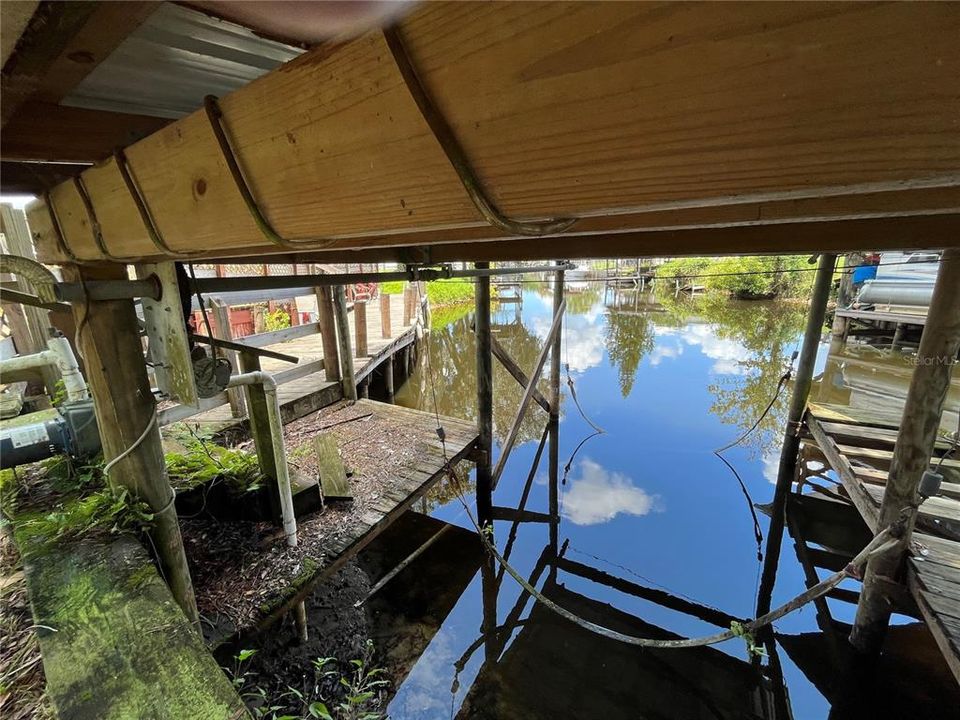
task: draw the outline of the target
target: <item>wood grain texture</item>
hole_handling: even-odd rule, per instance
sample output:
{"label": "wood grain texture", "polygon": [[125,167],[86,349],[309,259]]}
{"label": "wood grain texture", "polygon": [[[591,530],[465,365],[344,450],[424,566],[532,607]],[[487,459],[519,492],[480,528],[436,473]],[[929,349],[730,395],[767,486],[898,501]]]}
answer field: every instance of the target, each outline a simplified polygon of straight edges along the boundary
{"label": "wood grain texture", "polygon": [[[605,218],[605,232],[636,227],[624,213],[670,206],[691,211],[761,196],[771,201],[796,192],[816,197],[912,188],[918,183],[949,188],[939,207],[956,206],[955,188],[960,169],[960,43],[960,9],[950,4],[854,4],[426,3],[402,23],[402,31],[423,81],[448,119],[495,202],[509,215],[526,218],[565,215]],[[254,194],[278,231],[288,238],[336,237],[360,247],[389,243],[389,234],[484,226],[409,95],[380,34],[372,34],[339,45],[317,48],[221,100],[225,125]],[[205,115],[198,111],[128,148],[129,161],[167,243],[179,250],[221,251],[265,246],[219,154]],[[155,255],[111,159],[84,173],[109,247],[119,255]],[[49,225],[38,215],[41,253],[50,260]],[[64,220],[67,237],[85,232]],[[844,215],[843,199],[833,212]],[[762,206],[753,219],[764,221]]]}

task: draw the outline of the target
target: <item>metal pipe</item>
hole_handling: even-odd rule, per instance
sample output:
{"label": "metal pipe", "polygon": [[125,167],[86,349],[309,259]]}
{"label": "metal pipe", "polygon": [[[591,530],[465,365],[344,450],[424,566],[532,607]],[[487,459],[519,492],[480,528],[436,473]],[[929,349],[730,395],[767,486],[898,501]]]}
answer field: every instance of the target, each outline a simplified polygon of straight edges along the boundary
{"label": "metal pipe", "polygon": [[283,434],[283,428],[276,381],[271,374],[261,371],[255,371],[232,376],[227,384],[228,388],[246,385],[262,385],[267,401],[267,412],[275,463],[284,533],[288,547],[296,547],[298,543],[297,536],[297,528]]}
{"label": "metal pipe", "polygon": [[[492,522],[492,499],[493,389],[490,311],[490,285],[489,278],[485,276],[478,276],[476,281],[475,304],[475,317],[478,425],[479,435],[476,468],[476,496],[478,517],[482,526]],[[482,270],[488,268],[488,263],[477,263],[477,269]]]}
{"label": "metal pipe", "polygon": [[766,551],[757,602],[757,617],[765,615],[770,609],[778,565],[785,518],[786,499],[795,475],[800,439],[800,427],[810,389],[817,352],[823,329],[827,302],[829,297],[836,258],[834,254],[823,254],[820,259],[811,296],[810,305],[804,337],[794,381],[794,385],[782,447],[768,533]]}
{"label": "metal pipe", "polygon": [[440,268],[413,268],[398,271],[299,275],[285,275],[219,278],[198,278],[189,280],[191,292],[211,294],[272,289],[300,288],[310,286],[327,286],[346,285],[359,282],[424,281],[455,278],[471,278],[549,272],[576,268],[571,262],[561,266],[553,265],[544,265],[527,267],[483,268],[456,270],[448,266]]}
{"label": "metal pipe", "polygon": [[154,274],[147,278],[134,280],[108,280],[96,281],[92,280],[82,284],[78,283],[63,282],[54,284],[54,292],[57,300],[64,302],[83,302],[87,300],[100,301],[107,301],[140,298],[148,298],[160,301],[162,294],[161,284]]}

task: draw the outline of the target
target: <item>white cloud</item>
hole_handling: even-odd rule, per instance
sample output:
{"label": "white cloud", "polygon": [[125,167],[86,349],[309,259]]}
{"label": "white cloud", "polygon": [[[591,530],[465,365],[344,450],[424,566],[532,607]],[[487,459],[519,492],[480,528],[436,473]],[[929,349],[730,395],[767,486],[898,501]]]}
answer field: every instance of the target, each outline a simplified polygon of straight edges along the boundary
{"label": "white cloud", "polygon": [[563,501],[563,515],[577,525],[590,525],[608,522],[621,513],[639,516],[646,515],[653,511],[657,512],[662,511],[659,495],[651,495],[641,488],[635,486],[630,478],[620,472],[610,472],[589,458],[584,458],[578,465],[576,476],[572,476],[570,489],[565,493]]}
{"label": "white cloud", "polygon": [[[715,326],[703,323],[691,323],[682,328],[656,328],[656,336],[677,336],[686,345],[699,347],[702,353],[715,361],[710,372],[717,374],[740,375],[746,374],[747,370],[741,363],[751,354],[741,344],[731,340],[717,337]],[[683,353],[681,348],[679,352],[667,348],[655,358],[659,344],[651,357],[651,364],[656,365],[664,358],[671,358]]]}
{"label": "white cloud", "polygon": [[[604,345],[604,306],[598,301],[585,314],[567,314],[562,332],[562,349],[561,354],[562,362],[569,364],[571,372],[582,372],[600,365],[603,359]],[[548,336],[552,321],[550,317],[536,316],[531,323],[531,329],[542,341]]]}
{"label": "white cloud", "polygon": [[762,476],[772,484],[776,484],[779,471],[779,453],[775,453],[770,455],[766,455],[761,458],[762,466]]}

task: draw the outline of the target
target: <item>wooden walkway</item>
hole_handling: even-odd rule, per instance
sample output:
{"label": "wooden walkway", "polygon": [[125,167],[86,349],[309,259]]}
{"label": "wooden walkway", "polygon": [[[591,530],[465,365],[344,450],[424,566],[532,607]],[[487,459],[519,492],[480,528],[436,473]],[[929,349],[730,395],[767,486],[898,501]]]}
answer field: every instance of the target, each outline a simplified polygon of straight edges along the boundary
{"label": "wooden walkway", "polygon": [[[944,480],[940,495],[926,500],[921,506],[907,564],[907,584],[910,592],[955,677],[960,683],[960,460],[946,459],[940,467]],[[899,417],[841,406],[810,403],[804,422],[809,438],[815,442],[838,477],[846,494],[870,529],[876,533],[879,511],[899,424]],[[933,461],[937,462],[950,445],[938,440]]]}
{"label": "wooden walkway", "polygon": [[272,623],[311,592],[313,584],[334,573],[445,476],[447,458],[453,464],[472,454],[478,441],[478,431],[470,422],[442,416],[446,455],[437,434],[435,414],[363,399],[354,404],[340,403],[287,426],[288,445],[292,434],[311,446],[314,435],[325,431],[335,436],[351,476],[352,501],[328,504],[322,511],[298,518],[299,548],[286,548],[270,523],[227,523],[199,520],[184,524],[184,540],[192,566],[202,568],[194,573],[198,606],[206,618],[218,617],[215,627],[205,627],[208,643],[215,646],[258,630]]}
{"label": "wooden walkway", "polygon": [[[316,333],[258,347],[298,357],[300,362],[294,364],[273,358],[264,357],[261,361],[262,370],[275,374],[279,385],[278,393],[285,420],[293,419],[331,403],[342,397],[339,382],[327,381],[323,366],[323,349],[320,335]],[[379,299],[367,303],[367,354],[357,355],[355,348],[355,314],[352,308],[348,315],[351,343],[354,348],[354,370],[357,383],[365,379],[383,362],[400,350],[414,342],[416,338],[415,318],[408,324],[404,324],[404,295],[390,295],[390,334],[384,337]],[[232,416],[225,394],[206,400],[202,400],[199,413],[183,406],[161,413],[161,425],[191,417],[193,422],[212,423],[224,423],[239,419]],[[285,329],[295,335],[299,330],[295,327]]]}

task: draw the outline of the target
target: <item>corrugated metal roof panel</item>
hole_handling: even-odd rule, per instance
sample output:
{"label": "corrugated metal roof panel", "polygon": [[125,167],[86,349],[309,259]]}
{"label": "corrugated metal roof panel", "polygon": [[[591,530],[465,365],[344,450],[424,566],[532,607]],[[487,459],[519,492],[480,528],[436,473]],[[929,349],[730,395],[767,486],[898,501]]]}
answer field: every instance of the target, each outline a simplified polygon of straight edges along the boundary
{"label": "corrugated metal roof panel", "polygon": [[126,39],[62,101],[63,105],[172,118],[179,118],[201,107],[206,94],[224,95],[246,84],[302,53],[301,49],[258,37],[250,29],[165,2],[146,22]]}

